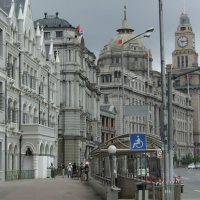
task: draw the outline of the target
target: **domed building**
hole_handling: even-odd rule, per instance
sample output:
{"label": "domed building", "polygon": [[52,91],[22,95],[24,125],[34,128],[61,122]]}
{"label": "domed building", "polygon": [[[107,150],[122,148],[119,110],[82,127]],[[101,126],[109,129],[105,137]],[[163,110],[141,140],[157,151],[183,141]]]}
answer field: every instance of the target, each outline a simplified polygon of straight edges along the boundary
{"label": "domed building", "polygon": [[[117,29],[118,34],[112,37],[108,44],[105,45],[99,56],[98,63],[101,72],[100,74],[101,106],[112,105],[116,107],[118,113],[116,123],[115,125],[117,130],[117,134],[110,133],[102,128],[102,138],[107,138],[109,139],[115,136],[128,133],[138,133],[143,132],[153,134],[159,137],[163,136],[160,129],[161,125],[161,110],[162,106],[161,89],[161,73],[152,69],[152,63],[153,61],[151,51],[145,47],[141,40],[142,37],[149,36],[148,34],[135,35],[133,34],[134,30],[128,26],[128,22],[126,18],[126,11],[125,9],[121,28]],[[191,100],[188,96],[174,89],[173,90],[173,113],[174,133],[180,132],[180,124],[185,123],[183,124],[189,123],[189,127],[193,122]],[[184,130],[184,137],[179,137],[177,133],[173,143],[182,147],[186,151],[182,151],[186,154],[187,149],[193,145],[192,142],[191,131]],[[180,113],[185,116],[184,119],[180,118]]]}
{"label": "domed building", "polygon": [[[83,36],[81,34],[78,29],[74,27],[64,19],[59,18],[58,13],[55,15],[48,15],[46,12],[43,19],[39,19],[35,21],[35,28],[39,25],[42,29],[44,37],[44,41],[46,50],[50,48],[51,41],[54,40],[54,48],[59,52],[61,85],[60,98],[59,126],[58,139],[58,163],[62,162],[66,165],[70,162],[74,162],[78,165],[88,159],[89,152],[96,146],[100,139],[100,124],[99,97],[100,93],[98,83],[99,71],[95,63],[96,56],[86,48]],[[49,59],[48,54],[46,59]]]}

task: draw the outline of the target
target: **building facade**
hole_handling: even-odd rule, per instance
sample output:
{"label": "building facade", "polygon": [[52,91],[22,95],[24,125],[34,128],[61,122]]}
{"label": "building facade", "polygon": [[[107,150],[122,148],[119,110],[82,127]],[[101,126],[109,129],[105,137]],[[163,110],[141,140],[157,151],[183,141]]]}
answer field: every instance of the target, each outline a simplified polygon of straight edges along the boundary
{"label": "building facade", "polygon": [[55,15],[49,15],[45,12],[44,18],[35,21],[35,27],[39,24],[44,30],[44,40],[46,49],[48,50],[53,37],[55,50],[59,52],[60,63],[61,69],[60,68],[61,83],[60,102],[59,125],[59,142],[58,163],[62,162],[66,165],[70,162],[76,162],[78,165],[88,159],[89,152],[100,142],[101,138],[100,107],[100,103],[99,99],[100,94],[99,85],[99,71],[95,63],[95,55],[86,48],[83,37],[79,32],[78,28],[73,27],[70,23],[63,19],[59,18],[58,13]]}
{"label": "building facade", "polygon": [[[16,0],[8,1],[4,0],[0,2],[0,56],[0,88],[1,92],[0,109],[0,114],[1,118],[0,125],[0,179],[3,180],[7,179],[13,171],[32,170],[34,173],[33,178],[44,178],[47,174],[47,169],[52,161],[57,167],[58,135],[58,118],[60,102],[59,96],[60,86],[60,66],[58,54],[54,57],[53,44],[53,40],[47,53],[46,52],[41,31],[38,26],[35,33],[34,25],[32,17],[30,0]],[[46,62],[46,53],[51,58]]]}
{"label": "building facade", "polygon": [[[198,63],[198,54],[195,48],[195,33],[193,32],[189,17],[186,13],[181,13],[180,20],[175,33],[175,48],[172,54],[172,73],[178,73],[188,69],[195,68],[199,68]],[[200,157],[200,124],[199,120],[200,118],[199,114],[200,98],[199,92],[200,86],[200,72],[197,71],[190,74],[177,78],[174,82],[174,88],[188,95],[188,98],[191,98],[191,104],[194,109],[193,119],[194,119],[193,127],[194,149],[194,153],[195,157]],[[186,123],[187,129],[191,129],[190,125]],[[167,70],[170,70],[171,65],[167,65]],[[181,136],[185,132],[180,131]]]}
{"label": "building facade", "polygon": [[101,143],[105,143],[106,141],[110,140],[114,137],[116,136],[117,128],[116,130],[116,125],[117,113],[116,108],[112,105],[107,105],[103,106],[100,106],[100,110],[101,126]]}
{"label": "building facade", "polygon": [[[140,39],[130,40],[136,36],[132,33],[133,29],[129,28],[126,17],[126,10],[122,23],[122,27],[117,30],[118,34],[112,37],[109,43],[105,45],[99,56],[98,63],[101,73],[100,85],[102,94],[101,97],[101,105],[113,105],[117,108],[118,118],[116,121],[117,135],[132,133],[144,132],[154,134],[162,138],[162,133],[160,132],[161,122],[160,120],[162,116],[161,113],[162,106],[161,91],[161,76],[160,72],[152,70],[152,58],[151,51],[144,46]],[[173,121],[174,143],[174,151],[179,158],[187,154],[193,154],[193,109],[191,105],[191,97],[173,88]],[[124,107],[132,105],[148,105],[148,116],[124,116]],[[123,48],[118,42],[123,39],[124,44]],[[124,78],[124,92],[123,89],[123,80]],[[125,127],[123,131],[123,123]],[[149,57],[146,56],[147,52]],[[123,62],[122,63],[122,57],[123,55]],[[123,118],[125,118],[124,123]]]}

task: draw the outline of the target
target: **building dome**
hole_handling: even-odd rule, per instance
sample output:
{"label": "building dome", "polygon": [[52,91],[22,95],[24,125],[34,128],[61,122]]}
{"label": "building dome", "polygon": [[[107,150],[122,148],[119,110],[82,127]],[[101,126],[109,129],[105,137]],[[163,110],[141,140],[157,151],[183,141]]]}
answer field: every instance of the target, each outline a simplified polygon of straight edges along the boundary
{"label": "building dome", "polygon": [[180,19],[180,24],[185,25],[189,25],[190,24],[190,20],[187,14],[183,13],[182,12]]}
{"label": "building dome", "polygon": [[38,20],[34,22],[35,24],[35,28],[37,24],[37,23],[41,24],[39,25],[47,28],[70,28],[73,26],[70,23],[63,19],[61,19],[58,17],[58,13],[57,11],[56,15],[47,15],[47,13],[44,13],[45,17],[42,19],[38,19]]}
{"label": "building dome", "polygon": [[120,41],[118,40],[123,40],[123,43],[129,40],[131,40],[130,43],[131,43],[135,42],[133,43],[137,44],[138,47],[142,47],[144,46],[142,42],[138,39],[132,40],[131,39],[135,37],[135,35],[131,33],[125,33],[121,34],[118,34],[112,37],[109,43],[108,44],[109,48],[112,49],[119,49],[119,48],[121,49],[122,47],[123,46],[118,43]]}

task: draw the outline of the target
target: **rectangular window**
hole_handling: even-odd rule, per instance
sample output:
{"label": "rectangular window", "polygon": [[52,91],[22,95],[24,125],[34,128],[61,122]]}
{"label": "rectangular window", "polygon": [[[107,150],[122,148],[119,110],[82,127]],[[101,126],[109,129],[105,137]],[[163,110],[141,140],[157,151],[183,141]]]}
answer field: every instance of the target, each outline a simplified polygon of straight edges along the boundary
{"label": "rectangular window", "polygon": [[104,97],[104,103],[107,104],[109,103],[108,98],[108,94],[105,94]]}
{"label": "rectangular window", "polygon": [[18,121],[18,108],[17,110],[16,108],[12,110],[12,122],[17,123]]}
{"label": "rectangular window", "polygon": [[60,38],[63,37],[63,31],[56,31],[56,38]]}
{"label": "rectangular window", "polygon": [[30,76],[30,88],[36,90],[36,77],[34,76]]}
{"label": "rectangular window", "polygon": [[181,66],[183,69],[184,65],[184,56],[181,56]]}
{"label": "rectangular window", "polygon": [[0,110],[4,110],[4,100],[5,96],[4,98],[3,88],[3,84],[4,83],[0,82]]}
{"label": "rectangular window", "polygon": [[49,59],[49,55],[50,45],[45,45],[46,57],[46,61],[50,60]]}
{"label": "rectangular window", "polygon": [[22,84],[28,86],[28,72],[26,71],[24,71],[22,77]]}
{"label": "rectangular window", "polygon": [[0,56],[3,57],[3,32],[1,28],[0,31]]}
{"label": "rectangular window", "polygon": [[50,35],[51,37],[50,33],[51,32],[44,32],[44,39],[50,39]]}
{"label": "rectangular window", "polygon": [[44,88],[43,83],[41,83],[39,89],[39,94],[44,95]]}
{"label": "rectangular window", "polygon": [[177,59],[177,65],[179,69],[180,67],[180,56],[178,56]]}
{"label": "rectangular window", "polygon": [[185,59],[185,67],[188,67],[188,56],[186,56]]}
{"label": "rectangular window", "polygon": [[103,75],[101,76],[102,80],[102,83],[105,83],[112,82],[112,75],[108,74],[109,75]]}
{"label": "rectangular window", "polygon": [[23,113],[23,122],[25,125],[28,121],[28,117],[27,113]]}

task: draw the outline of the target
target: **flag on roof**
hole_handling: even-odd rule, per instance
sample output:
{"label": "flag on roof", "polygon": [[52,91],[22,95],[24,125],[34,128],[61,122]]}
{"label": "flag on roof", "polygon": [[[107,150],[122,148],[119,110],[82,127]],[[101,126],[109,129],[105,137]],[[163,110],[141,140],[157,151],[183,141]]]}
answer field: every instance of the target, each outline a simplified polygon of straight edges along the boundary
{"label": "flag on roof", "polygon": [[76,28],[77,31],[80,32],[80,26],[79,24]]}
{"label": "flag on roof", "polygon": [[145,57],[146,58],[150,57],[149,56],[148,52],[146,52]]}
{"label": "flag on roof", "polygon": [[82,31],[80,26],[79,24],[76,28],[76,30],[80,33],[78,34],[83,35],[83,29]]}
{"label": "flag on roof", "polygon": [[121,40],[118,40],[118,44],[123,44],[123,39],[119,39]]}

